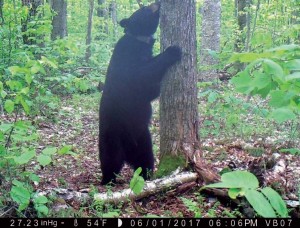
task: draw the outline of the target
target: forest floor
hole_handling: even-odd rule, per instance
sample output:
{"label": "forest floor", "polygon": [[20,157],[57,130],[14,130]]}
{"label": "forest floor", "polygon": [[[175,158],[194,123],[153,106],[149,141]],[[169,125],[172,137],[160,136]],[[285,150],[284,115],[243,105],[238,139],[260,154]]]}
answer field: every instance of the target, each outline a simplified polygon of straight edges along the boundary
{"label": "forest floor", "polygon": [[[65,145],[72,145],[72,154],[66,155],[55,155],[52,164],[36,171],[41,180],[35,187],[38,191],[43,191],[60,188],[90,194],[120,191],[129,187],[133,172],[127,165],[123,168],[115,186],[100,186],[101,174],[98,156],[98,114],[99,94],[76,96],[64,100],[60,111],[54,115],[55,121],[42,119],[38,121],[39,145],[40,150],[47,146],[61,147]],[[259,138],[249,141],[240,138],[224,139],[210,138],[202,139],[201,143],[205,159],[218,173],[229,167],[235,170],[247,170],[253,172],[258,178],[262,186],[270,186],[277,190],[284,199],[298,200],[300,183],[300,156],[286,153],[279,153],[279,148],[271,143],[265,138]],[[193,183],[191,187],[182,192],[171,189],[135,202],[127,202],[121,203],[116,206],[110,205],[101,206],[95,202],[84,203],[73,200],[67,200],[54,197],[49,217],[99,217],[103,216],[114,217],[142,217],[146,216],[173,217],[245,217],[237,207],[231,207],[230,202],[225,203],[212,196],[205,195],[199,192],[202,183]],[[157,102],[154,106],[154,112],[151,128],[155,154],[159,149],[159,125],[157,117]],[[293,216],[299,216],[299,209]],[[37,164],[31,163],[32,168]]]}
{"label": "forest floor", "polygon": [[[100,185],[101,174],[98,156],[98,112],[99,96],[93,96],[76,97],[72,99],[68,99],[63,102],[62,109],[56,117],[57,123],[47,122],[40,122],[39,131],[42,146],[51,146],[72,145],[72,151],[77,155],[69,155],[59,156],[54,161],[52,166],[48,166],[38,173],[43,181],[36,187],[39,191],[54,188],[65,188],[80,192],[99,193],[119,191],[128,187],[133,174],[129,166],[124,167],[121,173],[116,186],[105,187]],[[220,140],[210,138],[201,142],[206,161],[214,167],[215,171],[219,172],[229,167],[233,167],[237,170],[249,170],[257,176],[262,186],[270,186],[279,191],[284,199],[297,200],[298,196],[300,175],[300,157],[285,153],[278,153],[279,149],[264,138],[255,139],[250,143],[240,138]],[[224,205],[216,198],[199,194],[200,184],[195,184],[183,193],[177,193],[173,190],[162,192],[154,196],[150,196],[134,203],[121,203],[117,206],[96,207],[98,205],[85,206],[78,202],[68,202],[56,200],[54,204],[58,209],[60,204],[66,204],[63,210],[54,213],[60,216],[77,216],[81,217],[106,216],[137,217],[145,216],[190,217],[198,216],[203,217],[243,217],[239,210],[230,207],[230,203]],[[154,112],[151,129],[154,143],[154,150],[157,154],[159,146],[157,102],[154,106]]]}

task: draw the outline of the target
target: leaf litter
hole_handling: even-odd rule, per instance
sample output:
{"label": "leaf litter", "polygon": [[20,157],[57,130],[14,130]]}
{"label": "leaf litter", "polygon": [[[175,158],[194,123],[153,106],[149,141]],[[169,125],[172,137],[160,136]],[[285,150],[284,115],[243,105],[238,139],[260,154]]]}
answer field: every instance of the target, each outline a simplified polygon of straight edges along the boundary
{"label": "leaf litter", "polygon": [[[35,171],[42,181],[34,186],[38,192],[59,188],[92,194],[98,192],[119,191],[128,187],[133,174],[132,169],[125,164],[117,180],[117,185],[108,187],[100,186],[101,174],[98,156],[98,106],[91,109],[81,108],[79,102],[74,105],[65,100],[63,112],[57,113],[58,122],[42,121],[38,122],[39,144],[38,148],[42,150],[48,146],[60,148],[64,145],[70,145],[72,154],[54,155],[51,164]],[[285,200],[299,200],[300,176],[300,156],[281,152],[266,140],[258,139],[249,143],[240,139],[230,140],[223,140],[211,138],[201,142],[202,149],[206,160],[213,165],[216,172],[221,172],[225,169],[234,170],[248,170],[255,174],[260,181],[261,186],[270,186],[279,192]],[[172,190],[134,202],[125,202],[116,208],[109,206],[100,209],[94,206],[86,206],[75,200],[69,201],[59,198],[53,201],[53,216],[99,217],[101,215],[115,215],[104,212],[114,211],[120,217],[164,216],[165,217],[193,217],[197,215],[203,217],[236,217],[244,216],[227,205],[220,204],[214,197],[203,197],[199,192],[200,185],[196,183],[180,192]],[[159,149],[159,125],[156,102],[154,109],[154,114],[152,119],[151,128],[154,145]],[[191,210],[191,206],[183,202],[182,197],[196,203],[199,207]],[[299,210],[293,215],[299,218]],[[33,168],[36,164],[32,162],[29,168]],[[2,115],[0,119],[10,119]],[[256,150],[258,154],[251,153]],[[258,153],[262,149],[264,153]]]}

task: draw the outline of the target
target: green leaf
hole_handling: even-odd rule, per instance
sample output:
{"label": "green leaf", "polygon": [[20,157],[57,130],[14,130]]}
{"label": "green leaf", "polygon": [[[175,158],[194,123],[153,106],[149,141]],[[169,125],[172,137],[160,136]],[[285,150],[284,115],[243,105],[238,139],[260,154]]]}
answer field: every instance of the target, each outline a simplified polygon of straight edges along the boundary
{"label": "green leaf", "polygon": [[48,203],[48,201],[47,197],[46,197],[42,195],[39,196],[34,199],[34,204],[44,204]]}
{"label": "green leaf", "polygon": [[[0,157],[4,156],[5,154],[6,150],[5,146],[0,144]],[[1,164],[1,161],[0,163]],[[0,166],[1,168],[1,165]]]}
{"label": "green leaf", "polygon": [[28,87],[23,87],[25,88],[21,89],[20,93],[25,94],[23,95],[28,95],[30,90],[30,88]]}
{"label": "green leaf", "polygon": [[275,52],[294,52],[299,51],[299,45],[292,44],[290,45],[282,45],[278,47],[270,49],[269,51],[273,52],[277,51]]}
{"label": "green leaf", "polygon": [[11,131],[11,129],[13,126],[13,124],[1,124],[0,126],[0,130],[5,133],[6,131],[7,133],[10,129]]}
{"label": "green leaf", "polygon": [[140,173],[141,175],[142,169],[140,166],[134,173],[134,175],[130,182],[130,187],[132,191],[136,194],[137,194],[141,193],[145,184],[145,180],[140,176],[139,177]]}
{"label": "green leaf", "polygon": [[274,110],[270,113],[270,117],[272,118],[279,123],[282,123],[289,120],[293,120],[296,119],[296,115],[294,114],[292,110],[287,107],[283,107]]}
{"label": "green leaf", "polygon": [[222,175],[221,177],[221,181],[220,183],[216,183],[204,186],[205,188],[209,187],[210,188],[237,188],[241,189],[242,192],[246,189],[257,189],[259,185],[258,181],[256,177],[256,176],[249,172],[245,171],[234,171],[232,172],[228,172]]}
{"label": "green leaf", "polygon": [[42,150],[42,154],[47,155],[53,155],[57,152],[57,148],[55,147],[48,147]]}
{"label": "green leaf", "polygon": [[272,207],[268,201],[264,196],[264,195],[256,190],[252,189],[250,189],[245,192],[245,196],[248,201],[250,204],[258,214],[265,218],[275,218],[276,216],[275,212]]}
{"label": "green leaf", "polygon": [[290,153],[295,155],[299,154],[300,156],[300,149],[296,148],[289,148],[287,149],[280,149],[280,152]]}
{"label": "green leaf", "polygon": [[0,141],[4,141],[5,138],[3,133],[2,132],[1,130],[0,133]]}
{"label": "green leaf", "polygon": [[228,194],[231,199],[236,199],[239,195],[242,196],[244,195],[244,191],[242,189],[238,188],[231,188],[228,190]]}
{"label": "green leaf", "polygon": [[19,128],[17,129],[27,130],[31,129],[32,126],[30,122],[28,121],[20,120],[15,123],[15,127]]}
{"label": "green leaf", "polygon": [[246,94],[250,93],[253,89],[251,86],[252,79],[251,78],[249,74],[245,71],[242,72],[235,76],[230,80],[236,87],[236,90],[239,92]]}
{"label": "green leaf", "polygon": [[263,188],[261,191],[267,198],[270,202],[272,206],[275,210],[281,217],[286,218],[288,217],[288,211],[285,203],[281,197],[276,191],[269,187],[265,187],[267,188]]}
{"label": "green leaf", "polygon": [[295,72],[286,76],[286,80],[289,81],[297,79],[300,79],[300,72]]}
{"label": "green leaf", "polygon": [[289,61],[285,64],[284,64],[287,69],[291,71],[299,71],[300,69],[300,59],[294,59],[290,61]]}
{"label": "green leaf", "polygon": [[252,92],[253,95],[258,94],[263,98],[266,98],[270,92],[271,90],[272,82],[269,86],[259,90],[257,90],[254,92]]}
{"label": "green leaf", "polygon": [[12,181],[13,186],[14,185],[20,187],[24,187],[24,183],[15,179]]}
{"label": "green leaf", "polygon": [[42,154],[38,156],[37,159],[37,161],[41,164],[39,165],[45,166],[51,163],[52,160],[50,156]]}
{"label": "green leaf", "polygon": [[13,76],[17,74],[18,73],[23,73],[23,69],[21,67],[17,66],[12,66],[8,68],[12,75]]}
{"label": "green leaf", "polygon": [[254,78],[252,82],[251,83],[252,86],[258,89],[262,89],[266,87],[270,87],[270,86],[272,82],[271,77],[268,75],[264,73],[259,72],[255,72],[254,74]]}
{"label": "green leaf", "polygon": [[31,173],[29,177],[31,181],[39,183],[40,181],[39,175],[38,177],[36,174],[32,173],[32,175]]}
{"label": "green leaf", "polygon": [[37,65],[33,65],[35,66],[32,66],[30,70],[31,70],[31,74],[35,74],[39,72],[40,71],[40,67]]}
{"label": "green leaf", "polygon": [[48,207],[44,205],[39,205],[35,206],[35,208],[38,212],[42,214],[42,216],[48,215],[49,211]]}
{"label": "green leaf", "polygon": [[6,100],[4,106],[5,110],[9,113],[12,113],[14,111],[14,107],[15,103],[11,100]]}
{"label": "green leaf", "polygon": [[0,92],[1,97],[4,98],[7,96],[7,92],[5,92],[4,90]]}
{"label": "green leaf", "polygon": [[35,150],[25,150],[25,152],[23,152],[20,156],[16,157],[14,157],[14,160],[17,164],[22,165],[28,163],[32,158],[36,156],[36,154]]}
{"label": "green leaf", "polygon": [[30,85],[33,80],[33,78],[31,74],[26,74],[25,76],[25,80],[28,85]]}
{"label": "green leaf", "polygon": [[287,92],[280,90],[275,90],[277,91],[272,91],[270,94],[271,98],[269,102],[269,105],[273,107],[278,108],[286,106],[288,106],[290,102],[290,99],[295,95],[292,93]]}
{"label": "green leaf", "polygon": [[29,114],[30,110],[30,108],[26,101],[25,102],[22,98],[21,103],[21,104],[26,114]]}
{"label": "green leaf", "polygon": [[21,90],[19,89],[23,88],[23,86],[21,82],[14,80],[8,80],[7,82],[6,80],[6,85],[8,85],[11,90]]}
{"label": "green leaf", "polygon": [[222,175],[221,177],[221,181],[225,183],[231,183],[229,184],[233,187],[230,188],[250,188],[255,189],[259,187],[259,183],[256,177],[256,176],[249,172],[245,171],[232,171],[234,172],[229,172]]}
{"label": "green leaf", "polygon": [[272,60],[268,59],[264,59],[263,61],[263,65],[265,72],[266,73],[272,75],[272,78],[279,83],[283,83],[285,80],[284,76],[284,72],[281,66]]}
{"label": "green leaf", "polygon": [[58,151],[59,156],[60,155],[63,155],[69,153],[72,148],[72,146],[71,145],[67,145],[65,146]]}
{"label": "green leaf", "polygon": [[208,100],[209,103],[213,103],[217,100],[219,96],[217,92],[212,91],[212,92],[209,93]]}
{"label": "green leaf", "polygon": [[231,58],[230,57],[229,62],[236,62],[238,61],[243,63],[252,62],[258,59],[262,58],[261,54],[255,53],[236,53],[234,54],[233,54]]}
{"label": "green leaf", "polygon": [[21,210],[21,211],[27,208],[29,204],[30,200],[30,193],[27,189],[22,186],[13,186],[10,192],[10,195],[14,201],[18,204],[19,204],[19,210]]}
{"label": "green leaf", "polygon": [[133,177],[137,177],[142,173],[142,169],[140,166],[139,168],[135,170]]}
{"label": "green leaf", "polygon": [[50,66],[55,69],[58,68],[56,63],[50,60],[44,56],[42,56],[40,62],[43,64]]}

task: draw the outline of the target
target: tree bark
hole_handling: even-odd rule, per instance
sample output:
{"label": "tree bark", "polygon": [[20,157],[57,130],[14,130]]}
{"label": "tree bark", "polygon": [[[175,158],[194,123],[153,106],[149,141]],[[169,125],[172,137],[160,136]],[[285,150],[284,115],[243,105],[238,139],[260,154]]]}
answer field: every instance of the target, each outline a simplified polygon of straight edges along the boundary
{"label": "tree bark", "polygon": [[51,0],[50,2],[52,10],[57,14],[53,16],[52,23],[53,29],[52,27],[51,39],[54,40],[58,38],[63,38],[67,36],[67,0]]}
{"label": "tree bark", "polygon": [[201,75],[201,79],[205,81],[211,81],[218,78],[218,75],[215,69],[212,69],[220,62],[208,52],[210,51],[220,52],[220,43],[221,21],[221,0],[205,0],[203,5],[202,22],[201,40],[200,55]]}
{"label": "tree bark", "polygon": [[87,33],[86,42],[87,48],[86,50],[85,61],[88,63],[91,56],[91,49],[90,47],[92,39],[92,23],[94,7],[94,0],[89,0],[89,9],[88,20]]}
{"label": "tree bark", "polygon": [[162,83],[160,101],[160,138],[161,164],[166,155],[175,156],[183,155],[185,158],[192,157],[195,150],[198,146],[198,128],[197,89],[196,85],[197,81],[196,66],[196,25],[195,0],[174,0],[170,1],[161,1],[161,14],[160,18],[161,32],[161,46],[162,51],[171,45],[177,45],[182,48],[182,58],[181,62],[172,67],[167,73]]}

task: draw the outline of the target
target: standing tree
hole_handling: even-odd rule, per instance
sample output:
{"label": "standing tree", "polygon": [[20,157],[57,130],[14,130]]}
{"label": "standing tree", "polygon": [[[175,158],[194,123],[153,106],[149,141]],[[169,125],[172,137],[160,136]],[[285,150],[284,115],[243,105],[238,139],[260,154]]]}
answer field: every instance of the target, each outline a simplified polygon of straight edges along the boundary
{"label": "standing tree", "polygon": [[205,0],[203,5],[202,12],[202,25],[201,36],[200,59],[200,64],[202,69],[201,72],[201,79],[206,81],[210,81],[218,78],[216,70],[212,69],[217,63],[218,65],[218,60],[210,54],[210,51],[219,52],[220,50],[220,43],[221,21],[221,0]]}
{"label": "standing tree", "polygon": [[[181,47],[183,53],[181,62],[177,64],[168,71],[162,83],[160,101],[160,149],[161,153],[160,170],[167,169],[167,172],[171,171],[179,166],[183,167],[186,163],[187,158],[191,158],[195,150],[198,146],[198,134],[197,89],[196,85],[197,81],[196,66],[196,25],[195,0],[174,0],[172,1],[161,1],[161,14],[160,18],[161,32],[161,48],[163,50],[171,45],[177,45]],[[167,173],[161,173],[162,176]],[[172,167],[167,166],[172,164]]]}
{"label": "standing tree", "polygon": [[110,2],[109,10],[111,17],[113,25],[113,36],[116,40],[118,33],[118,29],[117,12],[117,4],[116,0],[112,0],[111,4]]}
{"label": "standing tree", "polygon": [[89,0],[89,6],[88,23],[87,30],[86,43],[87,47],[85,57],[86,62],[89,62],[89,60],[91,56],[91,49],[90,47],[92,39],[92,22],[94,7],[94,0]]}
{"label": "standing tree", "polygon": [[[292,20],[291,20],[293,24],[298,25],[294,27],[298,27],[299,29],[300,19],[300,0],[295,0],[294,4],[295,4],[292,14]],[[296,36],[297,36],[296,40],[294,41],[298,44],[300,44],[300,32],[298,28],[297,32]]]}
{"label": "standing tree", "polygon": [[55,14],[53,17],[52,22],[53,30],[52,28],[51,39],[54,40],[58,38],[65,38],[63,37],[67,36],[67,0],[50,0],[51,7]]}
{"label": "standing tree", "polygon": [[[107,21],[108,15],[108,11],[105,2],[105,0],[98,0],[97,15],[97,16],[101,18],[101,23],[100,21],[99,29],[101,33],[106,33],[107,35],[109,30]],[[101,34],[99,38],[98,36],[97,39],[99,39],[101,38]]]}
{"label": "standing tree", "polygon": [[0,0],[0,24],[1,26],[4,22],[3,10],[4,0]]}
{"label": "standing tree", "polygon": [[[236,12],[235,14],[237,19],[238,25],[238,39],[236,40],[235,47],[235,51],[237,52],[241,52],[248,49],[250,40],[250,22],[251,18],[249,10],[250,10],[250,7],[252,0],[235,0],[235,4]],[[245,28],[247,28],[247,32],[245,34]]]}
{"label": "standing tree", "polygon": [[97,15],[99,17],[105,17],[107,14],[107,9],[105,7],[105,0],[98,0]]}
{"label": "standing tree", "polygon": [[[34,35],[29,32],[28,31],[28,26],[29,24],[36,15],[37,17],[38,7],[43,4],[44,1],[42,0],[22,0],[22,6],[23,6],[28,8],[28,12],[27,17],[25,17],[21,19],[21,23],[22,27],[21,26],[23,42],[25,44],[31,45],[36,43],[36,39],[33,37],[36,35]],[[31,29],[33,29],[32,27]]]}

